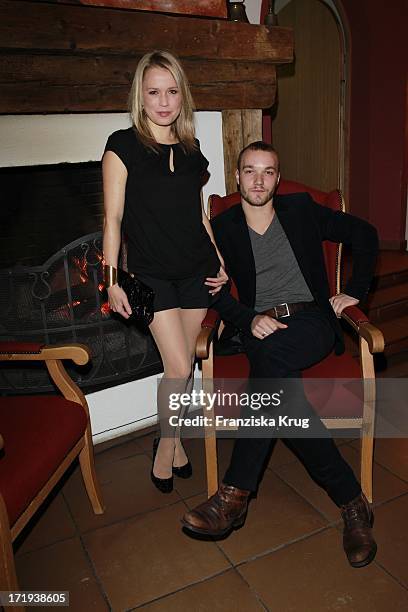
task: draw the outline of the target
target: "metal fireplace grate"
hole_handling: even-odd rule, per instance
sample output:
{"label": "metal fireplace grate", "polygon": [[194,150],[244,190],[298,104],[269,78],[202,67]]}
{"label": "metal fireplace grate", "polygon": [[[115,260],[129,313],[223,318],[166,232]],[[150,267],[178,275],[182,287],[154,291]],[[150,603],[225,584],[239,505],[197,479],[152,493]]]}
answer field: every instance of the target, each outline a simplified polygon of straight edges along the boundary
{"label": "metal fireplace grate", "polygon": [[[143,377],[162,371],[161,361],[153,340],[149,334],[110,312],[107,304],[102,282],[102,242],[101,231],[79,238],[56,253],[42,266],[28,267],[16,266],[12,268],[0,270],[0,340],[17,340],[21,339],[50,344],[65,342],[77,342],[86,344],[92,352],[92,362],[85,367],[67,366],[75,381],[86,391],[94,390]],[[52,390],[52,386],[46,373],[33,362],[31,367],[23,370],[10,363],[0,369],[0,385],[2,392],[46,392]]]}

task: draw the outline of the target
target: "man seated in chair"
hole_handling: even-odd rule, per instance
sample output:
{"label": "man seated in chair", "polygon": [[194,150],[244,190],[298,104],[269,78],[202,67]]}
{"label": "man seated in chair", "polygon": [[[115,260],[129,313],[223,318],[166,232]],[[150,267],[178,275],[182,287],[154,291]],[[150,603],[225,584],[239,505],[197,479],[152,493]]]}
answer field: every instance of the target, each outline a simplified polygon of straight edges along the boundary
{"label": "man seated in chair", "polygon": [[[307,193],[273,196],[280,178],[278,153],[265,142],[254,142],[243,149],[239,155],[236,174],[242,201],[219,215],[212,222],[215,239],[224,258],[227,270],[237,287],[239,302],[224,289],[214,307],[222,317],[242,330],[242,337],[251,368],[249,381],[300,378],[300,371],[320,361],[334,349],[338,354],[345,350],[338,318],[343,309],[356,304],[366,296],[374,270],[378,243],[377,232],[370,224],[353,216],[316,204]],[[371,562],[376,554],[376,545],[372,532],[373,513],[352,470],[343,458],[330,435],[307,401],[302,388],[302,407],[295,408],[313,421],[313,436],[285,436],[314,480],[324,489],[339,508],[344,521],[343,544],[348,560],[353,567],[361,567]],[[240,437],[236,439],[230,464],[219,489],[210,499],[185,514],[182,520],[185,529],[194,533],[216,537],[228,535],[233,529],[241,526],[245,520],[249,495],[255,491],[272,443],[271,438]],[[324,240],[350,244],[353,252],[353,271],[344,293],[330,297],[322,244]]]}

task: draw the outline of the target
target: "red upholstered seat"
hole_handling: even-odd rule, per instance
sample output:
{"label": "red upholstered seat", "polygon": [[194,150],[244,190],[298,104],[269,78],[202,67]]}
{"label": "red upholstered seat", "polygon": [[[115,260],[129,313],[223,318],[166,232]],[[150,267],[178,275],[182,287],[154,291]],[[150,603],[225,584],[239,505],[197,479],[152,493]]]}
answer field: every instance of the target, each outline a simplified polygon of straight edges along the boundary
{"label": "red upholstered seat", "polygon": [[[339,356],[332,353],[322,361],[302,372],[302,376],[306,395],[317,413],[323,418],[361,418],[363,413],[363,390],[361,382],[361,372],[359,363],[348,353]],[[233,356],[217,356],[214,360],[214,377],[221,392],[239,393],[245,390],[245,382],[249,375],[250,367],[246,355],[241,353]],[[226,416],[235,416],[239,415],[239,410],[233,408],[228,409],[224,405],[222,409],[216,407],[216,414],[222,414]]]}
{"label": "red upholstered seat", "polygon": [[[82,406],[58,396],[49,397],[46,403],[43,396],[16,396],[14,397],[0,398],[0,429],[4,442],[4,447],[0,461],[0,488],[6,504],[10,523],[14,523],[38,492],[47,482],[50,474],[56,470],[63,459],[83,435],[87,426],[87,418]],[[59,435],[54,434],[58,429]]]}
{"label": "red upholstered seat", "polygon": [[[78,458],[86,490],[94,512],[99,515],[104,511],[101,494],[95,471],[89,411],[85,397],[64,368],[63,360],[71,360],[78,365],[85,365],[90,360],[90,352],[87,346],[79,344],[42,345],[28,342],[0,342],[0,362],[18,362],[23,369],[26,362],[39,362],[46,368],[56,388],[56,394],[6,396],[0,398],[0,585],[4,590],[19,591],[15,569],[12,544],[73,462]],[[16,611],[22,610],[21,606],[15,606]]]}
{"label": "red upholstered seat", "polygon": [[332,353],[320,362],[302,372],[304,383],[305,393],[317,413],[323,418],[335,418],[339,419],[362,418],[363,414],[364,398],[360,364],[348,352],[339,356]]}
{"label": "red upholstered seat", "polygon": [[43,345],[39,343],[30,342],[8,341],[0,341],[0,354],[31,354],[40,353]]}
{"label": "red upholstered seat", "polygon": [[249,363],[245,354],[241,353],[233,356],[217,356],[214,360],[214,379],[223,378],[234,378],[238,379],[240,378],[247,379],[249,375]]}

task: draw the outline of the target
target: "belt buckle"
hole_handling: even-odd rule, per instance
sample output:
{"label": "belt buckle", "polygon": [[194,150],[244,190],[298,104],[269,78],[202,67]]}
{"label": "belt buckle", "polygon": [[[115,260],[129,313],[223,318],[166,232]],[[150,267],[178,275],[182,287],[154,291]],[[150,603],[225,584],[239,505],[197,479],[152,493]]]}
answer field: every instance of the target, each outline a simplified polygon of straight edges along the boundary
{"label": "belt buckle", "polygon": [[290,316],[289,307],[287,303],[281,303],[283,304],[279,304],[276,308],[282,306],[286,307],[286,314],[280,316],[279,318],[284,318]]}

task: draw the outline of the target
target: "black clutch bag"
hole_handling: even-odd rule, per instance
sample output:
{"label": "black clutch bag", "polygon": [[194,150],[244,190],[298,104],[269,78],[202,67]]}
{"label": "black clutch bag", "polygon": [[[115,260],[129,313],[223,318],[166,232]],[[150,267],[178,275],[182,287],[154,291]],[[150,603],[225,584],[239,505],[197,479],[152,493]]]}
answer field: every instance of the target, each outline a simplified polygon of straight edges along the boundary
{"label": "black clutch bag", "polygon": [[119,286],[123,289],[127,296],[132,312],[130,320],[148,326],[152,321],[154,317],[153,303],[154,301],[154,292],[150,287],[127,272],[120,268],[117,269],[117,278]]}

